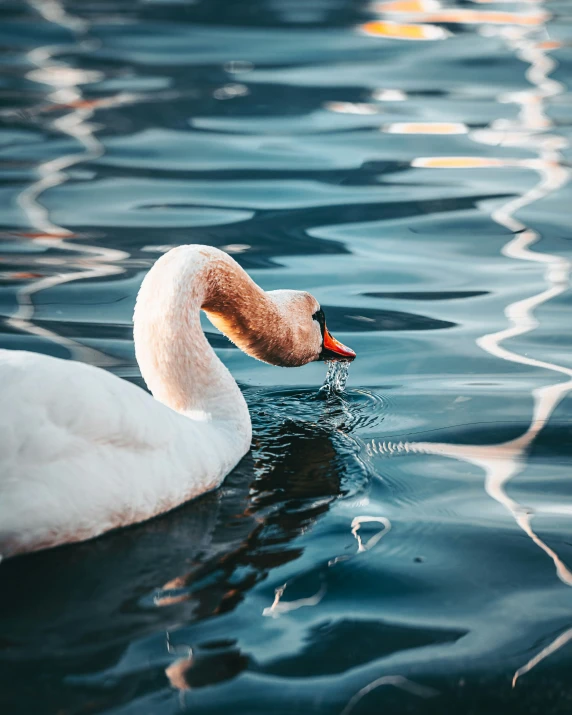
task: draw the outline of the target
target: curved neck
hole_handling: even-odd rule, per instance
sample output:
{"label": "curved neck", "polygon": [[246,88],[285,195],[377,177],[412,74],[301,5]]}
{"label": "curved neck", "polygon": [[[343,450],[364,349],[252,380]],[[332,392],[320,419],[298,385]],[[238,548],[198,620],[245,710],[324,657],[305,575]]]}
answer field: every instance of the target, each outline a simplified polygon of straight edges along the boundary
{"label": "curved neck", "polygon": [[[134,335],[136,356],[143,378],[156,399],[192,419],[204,421],[222,421],[247,427],[250,440],[250,418],[244,398],[234,379],[219,359],[205,337],[200,322],[200,309],[211,304],[224,302],[220,285],[220,276],[227,273],[220,268],[235,262],[226,254],[214,248],[190,245],[178,247],[160,258],[145,277],[138,295],[134,315]],[[226,285],[225,295],[241,294],[238,287]],[[244,276],[258,291],[262,292],[243,271]]]}

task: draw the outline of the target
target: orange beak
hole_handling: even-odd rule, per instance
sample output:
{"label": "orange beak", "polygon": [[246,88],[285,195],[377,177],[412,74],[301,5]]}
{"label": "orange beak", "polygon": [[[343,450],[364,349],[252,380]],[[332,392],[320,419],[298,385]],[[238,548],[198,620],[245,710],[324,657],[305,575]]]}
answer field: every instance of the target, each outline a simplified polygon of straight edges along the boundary
{"label": "orange beak", "polygon": [[326,360],[341,359],[352,360],[356,357],[356,353],[350,348],[341,343],[332,336],[325,327],[324,332],[323,348],[321,356],[321,360]]}

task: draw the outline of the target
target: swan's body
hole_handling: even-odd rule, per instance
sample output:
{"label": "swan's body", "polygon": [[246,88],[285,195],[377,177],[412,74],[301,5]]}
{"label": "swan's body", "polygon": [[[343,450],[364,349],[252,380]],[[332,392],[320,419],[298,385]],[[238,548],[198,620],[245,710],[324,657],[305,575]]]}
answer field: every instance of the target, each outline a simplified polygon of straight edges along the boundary
{"label": "swan's body", "polygon": [[150,518],[218,485],[249,448],[250,422],[245,419],[230,423],[190,421],[154,399],[143,390],[107,372],[84,364],[18,351],[0,351],[0,372],[3,386],[0,397],[0,552],[5,556],[90,538],[113,528]]}
{"label": "swan's body", "polygon": [[216,356],[200,328],[200,308],[204,309],[212,322],[249,354],[273,364],[293,366],[319,359],[325,343],[315,316],[320,307],[310,294],[291,291],[263,292],[232,259],[217,249],[202,246],[180,246],[159,259],[142,283],[133,319],[136,355],[144,378],[153,395],[115,376],[92,366],[27,352],[0,350],[0,557],[9,556],[91,538],[108,530],[149,519],[217,486],[250,448],[251,426],[247,405],[234,379]]}

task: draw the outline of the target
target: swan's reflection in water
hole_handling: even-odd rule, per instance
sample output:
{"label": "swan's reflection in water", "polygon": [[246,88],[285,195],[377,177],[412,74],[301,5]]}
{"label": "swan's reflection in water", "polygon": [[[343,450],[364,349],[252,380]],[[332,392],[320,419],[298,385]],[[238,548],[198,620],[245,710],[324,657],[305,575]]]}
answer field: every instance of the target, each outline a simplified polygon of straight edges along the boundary
{"label": "swan's reflection in water", "polygon": [[[129,660],[129,649],[151,636],[169,633],[167,643],[153,652],[161,671],[173,688],[184,689],[231,678],[249,666],[250,660],[233,641],[181,644],[177,629],[234,610],[249,590],[268,577],[270,571],[302,556],[303,548],[296,539],[312,528],[340,496],[359,492],[368,478],[357,456],[359,449],[343,425],[354,416],[351,404],[334,397],[324,401],[314,393],[305,393],[306,419],[293,416],[296,401],[286,393],[278,405],[257,398],[251,406],[258,443],[218,490],[155,520],[89,542],[32,555],[3,563],[0,599],[0,629],[7,649],[2,656],[6,677],[20,678],[18,660],[41,665],[46,679],[58,682],[65,677],[79,687],[68,692],[71,700],[87,681],[78,675],[88,672],[113,670],[118,659]],[[101,696],[101,706],[119,695],[115,692]]]}
{"label": "swan's reflection in water", "polygon": [[[230,610],[242,600],[244,592],[265,578],[270,570],[296,559],[302,554],[301,549],[290,544],[328,510],[331,502],[342,495],[344,479],[352,478],[346,471],[343,457],[336,448],[336,437],[325,430],[316,432],[314,426],[287,419],[277,430],[271,429],[271,443],[260,437],[254,458],[247,457],[240,473],[250,460],[250,470],[245,472],[240,485],[228,478],[221,491],[218,518],[235,537],[224,543],[222,552],[209,559],[200,558],[194,569],[167,582],[153,600],[158,607],[186,600],[194,603],[196,616],[202,618]],[[218,534],[213,534],[213,544],[218,542]],[[256,452],[264,456],[262,460],[256,460]],[[254,473],[258,476],[250,482]]]}
{"label": "swan's reflection in water", "polygon": [[[170,605],[176,602],[195,601],[197,616],[202,617],[230,610],[242,600],[244,592],[266,578],[270,570],[284,565],[300,557],[303,549],[289,544],[310,529],[340,496],[354,495],[362,489],[368,479],[368,468],[358,458],[360,446],[348,433],[359,411],[348,401],[335,395],[290,393],[286,391],[272,395],[282,405],[304,405],[303,418],[285,417],[276,421],[272,418],[262,432],[255,427],[256,439],[251,468],[255,478],[248,486],[248,495],[227,480],[222,490],[220,508],[233,513],[226,523],[239,532],[239,540],[213,559],[201,562],[186,574],[170,580],[154,598],[156,606]],[[282,600],[287,583],[276,590],[274,603],[262,611],[262,615],[274,616],[305,606],[318,605],[325,592],[323,583],[316,594],[289,602]],[[357,517],[350,526],[362,552],[372,546],[382,537],[372,536],[364,545],[358,532],[362,522]],[[389,520],[377,517],[363,517],[364,521],[371,520],[382,523],[382,536],[390,527]],[[270,415],[264,410],[253,413],[266,421]],[[217,595],[211,590],[213,579],[217,580]],[[336,558],[327,563],[334,566]]]}

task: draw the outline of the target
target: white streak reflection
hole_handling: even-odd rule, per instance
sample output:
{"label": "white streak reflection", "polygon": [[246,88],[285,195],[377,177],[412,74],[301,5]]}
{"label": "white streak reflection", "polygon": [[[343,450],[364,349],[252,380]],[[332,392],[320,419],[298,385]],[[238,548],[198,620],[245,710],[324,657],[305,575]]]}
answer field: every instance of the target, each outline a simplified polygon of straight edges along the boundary
{"label": "white streak reflection", "polygon": [[390,685],[405,691],[416,696],[425,698],[434,697],[440,693],[432,688],[418,684],[400,675],[387,675],[379,678],[373,681],[359,690],[350,700],[339,715],[349,715],[359,701],[376,688],[386,685]]}
{"label": "white streak reflection", "polygon": [[81,34],[87,30],[87,25],[86,21],[79,17],[68,14],[60,0],[28,0],[29,4],[43,17],[48,21],[66,28],[76,33]]}
{"label": "white streak reflection", "polygon": [[515,672],[512,682],[513,689],[516,685],[518,678],[527,673],[546,658],[566,645],[572,638],[572,627],[561,634],[527,663]]}
{"label": "white streak reflection", "polygon": [[323,583],[316,595],[287,602],[282,602],[281,599],[288,584],[286,583],[275,590],[275,598],[272,605],[263,609],[262,615],[275,618],[281,615],[298,609],[302,607],[314,606],[320,603],[326,592],[326,587]]}
{"label": "white streak reflection", "polygon": [[[508,482],[524,470],[528,453],[537,437],[563,399],[572,389],[572,368],[517,353],[504,345],[507,339],[529,333],[540,325],[533,311],[565,292],[570,286],[571,262],[564,257],[530,249],[540,238],[539,233],[528,227],[515,216],[518,211],[562,188],[569,180],[569,170],[562,165],[561,149],[567,144],[562,137],[545,133],[553,124],[546,112],[545,100],[564,91],[562,85],[547,76],[557,65],[547,54],[553,45],[540,41],[545,37],[547,12],[535,15],[543,20],[537,26],[507,25],[503,27],[483,27],[481,33],[497,36],[505,41],[522,61],[529,65],[526,75],[532,86],[529,90],[502,96],[498,101],[516,103],[521,107],[516,121],[497,120],[484,130],[471,132],[470,136],[475,141],[492,145],[521,147],[538,151],[538,158],[528,161],[516,160],[502,163],[522,166],[539,173],[540,181],[532,189],[494,210],[492,219],[516,234],[502,249],[502,254],[514,260],[534,262],[544,267],[545,287],[539,292],[506,306],[507,328],[478,338],[477,344],[490,355],[509,362],[543,369],[566,376],[566,380],[532,390],[533,411],[529,427],[518,438],[497,444],[479,446],[444,443],[380,443],[374,451],[371,447],[366,451],[389,455],[402,452],[436,454],[473,463],[485,472],[485,492],[509,512],[522,530],[553,562],[557,577],[568,586],[572,586],[572,572],[557,553],[532,528],[533,511],[509,496],[506,491]],[[512,683],[570,640],[572,633],[570,628],[516,672]],[[427,158],[414,161],[417,166],[445,166],[439,159]]]}
{"label": "white streak reflection", "polygon": [[[50,103],[47,109],[59,106],[72,110],[53,121],[51,127],[80,144],[82,150],[45,161],[37,167],[38,179],[19,193],[17,201],[35,231],[34,240],[46,248],[83,255],[71,261],[67,258],[53,259],[72,271],[62,272],[30,282],[17,291],[18,309],[6,322],[19,331],[56,342],[69,350],[74,358],[101,366],[116,364],[117,360],[95,349],[87,347],[33,322],[35,311],[33,295],[44,290],[73,281],[106,277],[122,273],[124,269],[119,263],[130,256],[126,252],[102,247],[70,243],[67,239],[74,238],[72,232],[53,222],[41,200],[43,193],[68,181],[67,170],[80,163],[98,158],[104,153],[104,146],[95,135],[95,127],[89,122],[98,104],[85,101],[79,86],[102,78],[99,74],[70,67],[54,58],[70,48],[66,45],[56,45],[37,48],[28,53],[28,59],[37,66],[27,74],[30,79],[48,85],[51,89],[47,97]],[[48,21],[69,29],[77,36],[76,48],[88,49],[92,43],[84,37],[89,25],[84,20],[68,14],[60,0],[29,0],[29,4]]]}
{"label": "white streak reflection", "polygon": [[[357,516],[352,520],[351,527],[351,532],[358,542],[358,553],[367,551],[377,544],[391,529],[391,522],[386,517],[374,516]],[[383,525],[384,528],[367,540],[367,542],[363,543],[359,531],[363,523],[370,523],[372,522],[379,523]]]}
{"label": "white streak reflection", "polygon": [[[351,533],[358,543],[358,547],[355,555],[339,555],[327,561],[327,567],[330,568],[341,562],[344,562],[374,547],[391,529],[391,523],[388,518],[381,516],[364,516],[355,516],[351,523]],[[319,591],[313,596],[284,603],[281,599],[288,584],[288,581],[275,590],[275,599],[271,606],[264,609],[262,615],[276,618],[280,615],[297,609],[301,607],[314,606],[320,603],[327,590],[324,582]],[[360,532],[361,526],[366,523],[379,523],[384,527],[363,543]]]}

